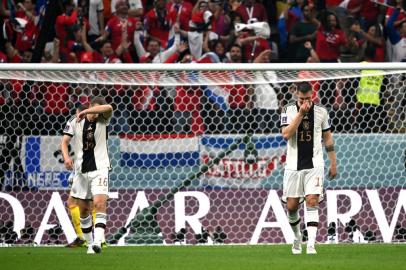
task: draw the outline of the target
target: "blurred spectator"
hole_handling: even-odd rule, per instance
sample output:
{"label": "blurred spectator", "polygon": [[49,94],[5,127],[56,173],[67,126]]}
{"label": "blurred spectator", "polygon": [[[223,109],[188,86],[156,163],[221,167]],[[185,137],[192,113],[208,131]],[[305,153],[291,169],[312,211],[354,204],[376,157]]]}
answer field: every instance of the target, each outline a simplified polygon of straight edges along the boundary
{"label": "blurred spectator", "polygon": [[67,55],[65,55],[66,59],[67,62],[72,63],[77,63],[81,62],[82,55],[86,52],[83,42],[83,31],[86,35],[86,30],[85,26],[81,26],[78,24],[74,24],[72,27],[73,39],[68,40],[66,48]]}
{"label": "blurred spectator", "polygon": [[242,47],[240,46],[241,45],[236,44],[232,45],[228,53],[227,54],[228,62],[231,63],[242,63]]}
{"label": "blurred spectator", "polygon": [[321,62],[337,62],[340,57],[340,47],[347,47],[347,41],[344,32],[340,28],[336,14],[331,13],[327,13],[322,20],[316,36],[316,51],[319,57]]}
{"label": "blurred spectator", "polygon": [[[121,59],[120,59],[118,54],[122,55],[125,50],[128,49],[127,44],[123,45],[122,43],[116,50],[117,54],[115,53],[109,40],[101,41],[100,46],[99,52],[94,50],[93,49],[87,42],[85,36],[84,36],[83,40],[83,44],[88,54],[88,56],[90,52],[93,59],[92,62],[95,63],[122,63]],[[125,42],[125,39],[123,39],[123,42]]]}
{"label": "blurred spectator", "polygon": [[161,44],[159,40],[151,38],[147,41],[147,46],[146,51],[141,41],[141,31],[136,31],[134,35],[134,43],[135,49],[141,63],[164,63],[169,57],[175,53],[180,42],[180,37],[178,33],[179,29],[178,26],[175,26],[175,37],[174,42],[171,47],[161,52]]}
{"label": "blurred spectator", "polygon": [[362,43],[364,42],[364,38],[362,34],[360,33],[359,29],[362,29],[358,20],[352,20],[352,23],[350,23],[350,27],[348,32],[347,35],[348,46],[341,51],[340,60],[342,62],[358,62],[362,60],[361,58],[362,52],[363,54],[362,47]]}
{"label": "blurred spectator", "polygon": [[230,23],[231,22],[230,17],[225,14],[221,0],[210,0],[209,7],[213,15],[213,23],[212,21],[214,31],[217,35],[221,36],[225,36],[229,31]]}
{"label": "blurred spectator", "polygon": [[386,29],[388,37],[390,44],[388,48],[389,61],[394,62],[406,62],[406,47],[403,45],[406,41],[406,20],[402,20],[399,26],[399,30],[396,29],[394,23],[398,17],[401,10],[397,9],[392,13],[387,23]]}
{"label": "blurred spectator", "polygon": [[0,50],[4,50],[4,46],[6,42],[10,42],[12,46],[21,52],[28,49],[31,49],[34,44],[34,39],[38,29],[37,28],[38,18],[31,0],[28,0],[23,3],[19,3],[15,7],[13,3],[10,10],[6,10],[3,2],[0,3],[0,14],[3,14],[4,20],[5,21],[1,21],[0,36]]}
{"label": "blurred spectator", "polygon": [[186,1],[182,0],[173,0],[172,2],[168,3],[168,7],[169,13],[171,17],[172,23],[178,23],[180,28],[181,29],[187,31],[189,30],[189,22],[191,18],[192,14],[193,6],[192,4]]}
{"label": "blurred spectator", "polygon": [[263,21],[267,22],[269,20],[268,19],[265,7],[260,3],[255,2],[255,0],[243,0],[242,4],[235,11],[241,14],[243,23],[250,23],[251,19],[256,19],[256,21],[263,22]]}
{"label": "blurred spectator", "polygon": [[[129,8],[128,12],[129,16],[142,18],[143,17],[145,8],[144,9],[143,1],[139,0],[127,0]],[[121,0],[111,0],[111,12],[114,13],[116,12],[116,4]]]}
{"label": "blurred spectator", "polygon": [[72,27],[77,23],[77,12],[76,8],[75,8],[72,0],[66,0],[68,1],[64,1],[64,10],[65,12],[57,17],[55,24],[56,36],[60,41],[60,49],[61,53],[67,56],[70,52],[67,48],[68,46],[69,34],[68,30]]}
{"label": "blurred spectator", "polygon": [[208,2],[203,0],[199,0],[195,5],[192,12],[192,16],[189,25],[189,31],[180,30],[182,37],[187,38],[191,55],[197,59],[201,57],[203,52],[204,34],[209,35],[208,39],[212,39],[209,37],[212,36],[210,30],[215,32],[215,26],[213,23],[213,16],[212,12],[208,8]]}
{"label": "blurred spectator", "polygon": [[16,12],[15,17],[26,21],[26,23],[22,30],[21,39],[19,40],[17,36],[17,38],[15,46],[18,51],[26,50],[32,48],[35,43],[35,38],[38,34],[38,30],[37,26],[39,18],[36,13],[34,4],[32,0],[24,0],[23,2],[18,3],[18,7]]}
{"label": "blurred spectator", "polygon": [[362,1],[360,13],[359,11],[359,20],[361,27],[362,30],[367,31],[371,26],[383,21],[384,14],[385,10],[385,7],[376,3],[372,1]]}
{"label": "blurred spectator", "polygon": [[86,17],[89,23],[89,30],[87,34],[90,41],[92,41],[98,38],[105,30],[105,23],[103,11],[104,11],[104,5],[103,0],[96,0],[88,1],[82,0],[80,6],[82,6],[82,15]]}
{"label": "blurred spectator", "polygon": [[166,48],[171,27],[175,22],[171,22],[171,18],[169,13],[167,10],[167,0],[154,0],[154,8],[147,12],[145,15],[144,23],[145,29],[149,34],[151,38],[159,40],[162,48]]}
{"label": "blurred spectator", "polygon": [[385,26],[387,26],[390,18],[393,14],[396,9],[399,9],[400,11],[397,16],[398,17],[394,18],[393,25],[395,28],[399,28],[406,18],[405,9],[406,11],[406,1],[402,0],[394,0],[394,7],[388,7],[386,11],[385,22]]}
{"label": "blurred spectator", "polygon": [[206,34],[204,38],[203,50],[205,53],[210,52],[214,52],[218,57],[221,63],[222,62],[226,62],[227,60],[226,54],[226,50],[224,42],[218,39],[210,40],[209,42],[209,34]]}
{"label": "blurred spectator", "polygon": [[242,50],[244,53],[243,57],[244,61],[245,62],[252,63],[257,56],[263,51],[266,50],[270,50],[270,46],[267,40],[261,37],[256,35],[255,31],[252,29],[245,28],[238,32],[238,34],[237,43],[242,46]]}
{"label": "blurred spectator", "polygon": [[364,57],[364,52],[367,46],[374,46],[375,48],[375,58],[372,60],[375,62],[384,62],[385,60],[385,41],[382,34],[382,26],[378,24],[370,25],[365,33],[360,27],[355,24],[353,24],[350,29],[351,30],[360,35],[363,39],[361,43],[362,50],[360,52],[359,58],[363,59]]}
{"label": "blurred spectator", "polygon": [[[128,15],[129,7],[127,0],[118,0],[115,5],[116,9],[115,15],[111,17],[107,23],[106,30],[96,41],[103,41],[110,37],[113,50],[116,50],[123,42],[127,44],[131,44],[134,39],[134,33],[137,28],[138,22],[139,21],[135,18]],[[128,55],[122,56],[127,59],[133,59],[130,61],[135,61],[136,55],[134,48],[131,46],[129,46],[129,51],[124,53]]]}
{"label": "blurred spectator", "polygon": [[307,60],[310,55],[309,50],[303,45],[307,42],[311,42],[311,46],[315,46],[317,29],[321,24],[314,18],[315,14],[312,9],[311,5],[304,5],[302,8],[303,20],[296,22],[293,26],[289,39],[290,46],[289,47],[289,54],[291,54],[293,62],[307,62]]}
{"label": "blurred spectator", "polygon": [[31,63],[32,55],[33,55],[33,51],[32,49],[28,49],[21,52],[23,53],[21,53],[12,46],[10,42],[6,42],[5,45],[6,53],[8,60],[8,62],[13,63]]}

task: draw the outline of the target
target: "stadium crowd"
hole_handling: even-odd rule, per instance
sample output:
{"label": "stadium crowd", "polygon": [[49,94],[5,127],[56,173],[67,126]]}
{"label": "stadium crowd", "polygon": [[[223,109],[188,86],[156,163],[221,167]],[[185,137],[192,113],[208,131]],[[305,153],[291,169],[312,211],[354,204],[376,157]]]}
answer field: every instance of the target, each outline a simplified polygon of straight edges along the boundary
{"label": "stadium crowd", "polygon": [[[19,63],[33,63],[41,31],[46,31],[47,35],[45,48],[40,59],[44,63],[197,63],[222,62],[226,63],[331,62],[380,62],[387,61],[398,62],[406,60],[406,48],[402,45],[406,35],[406,0],[385,1],[380,4],[370,0],[289,0],[285,1],[235,0],[61,0],[55,2],[58,8],[51,11],[44,0],[2,0],[0,4],[1,27],[0,48],[0,62]],[[259,132],[278,132],[278,115],[281,107],[291,100],[295,84],[248,86],[221,86],[228,94],[228,110],[222,110],[205,95],[200,87],[157,87],[62,84],[13,80],[3,82],[0,86],[0,103],[5,116],[9,111],[17,121],[27,114],[32,121],[19,122],[24,134],[59,134],[66,120],[80,103],[87,102],[90,96],[100,94],[109,98],[118,108],[112,122],[113,132],[149,133],[176,132],[182,133]],[[378,79],[379,88],[373,100],[361,96],[356,90],[364,85],[360,79],[332,80],[313,82],[315,92],[314,99],[329,107],[335,130],[341,132],[403,132],[405,117],[405,106],[403,78],[382,78]],[[45,25],[47,14],[56,13],[54,25]]]}

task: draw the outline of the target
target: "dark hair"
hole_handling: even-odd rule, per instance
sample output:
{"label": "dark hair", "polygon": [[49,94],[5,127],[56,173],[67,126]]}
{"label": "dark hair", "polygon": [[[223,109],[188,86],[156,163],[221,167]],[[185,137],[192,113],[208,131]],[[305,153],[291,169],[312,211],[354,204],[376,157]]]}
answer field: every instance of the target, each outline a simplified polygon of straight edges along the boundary
{"label": "dark hair", "polygon": [[149,38],[147,42],[147,46],[148,45],[152,42],[157,42],[160,47],[161,45],[161,44],[160,40],[159,40],[155,38]]}
{"label": "dark hair", "polygon": [[230,50],[234,47],[238,47],[242,53],[242,48],[239,44],[235,43],[230,46]]}
{"label": "dark hair", "polygon": [[297,86],[297,91],[302,93],[306,93],[310,91],[312,91],[312,87],[310,83],[308,82],[300,82]]}
{"label": "dark hair", "polygon": [[[300,7],[301,11],[303,12],[303,11],[305,7],[309,7],[310,8],[311,7],[307,1],[304,1],[303,5]],[[296,3],[292,6],[297,5],[297,3]]]}
{"label": "dark hair", "polygon": [[326,31],[330,31],[332,30],[330,24],[328,22],[328,17],[331,15],[335,17],[336,21],[336,29],[341,29],[338,18],[336,14],[332,12],[325,12],[322,16],[321,23]]}
{"label": "dark hair", "polygon": [[382,25],[380,23],[377,23],[369,25],[367,30],[368,30],[372,27],[374,26],[376,29],[376,36],[382,37],[383,36],[382,29]]}
{"label": "dark hair", "polygon": [[108,104],[107,103],[103,97],[99,96],[95,96],[91,98],[90,104],[93,105],[97,104],[102,105]]}
{"label": "dark hair", "polygon": [[81,104],[77,106],[77,110],[82,111],[89,108],[89,105],[87,104]]}

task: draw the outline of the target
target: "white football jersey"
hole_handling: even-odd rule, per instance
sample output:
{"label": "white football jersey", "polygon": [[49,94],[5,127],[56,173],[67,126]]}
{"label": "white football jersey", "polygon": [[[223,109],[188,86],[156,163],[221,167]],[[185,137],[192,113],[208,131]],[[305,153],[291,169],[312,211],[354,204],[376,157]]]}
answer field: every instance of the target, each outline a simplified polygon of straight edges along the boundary
{"label": "white football jersey", "polygon": [[92,122],[88,121],[86,117],[79,122],[78,123],[76,117],[72,117],[67,123],[63,133],[74,138],[73,146],[74,152],[74,163],[75,171],[83,173],[98,170],[105,168],[110,168],[110,160],[108,154],[107,144],[109,119],[105,119],[101,113],[96,121]]}
{"label": "white football jersey", "polygon": [[[293,170],[300,170],[320,167],[324,167],[324,163],[322,145],[322,132],[330,130],[330,122],[328,112],[325,107],[314,103],[309,111],[303,118],[295,134],[289,139],[287,148],[286,169]],[[297,103],[289,103],[283,110],[281,116],[281,127],[289,125],[300,109]]]}

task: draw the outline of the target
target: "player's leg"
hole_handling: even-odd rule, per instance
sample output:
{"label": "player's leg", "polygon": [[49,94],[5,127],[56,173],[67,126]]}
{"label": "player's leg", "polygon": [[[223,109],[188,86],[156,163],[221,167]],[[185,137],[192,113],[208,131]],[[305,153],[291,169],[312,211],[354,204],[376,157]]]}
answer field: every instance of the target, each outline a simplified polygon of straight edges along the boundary
{"label": "player's leg", "polygon": [[72,197],[73,196],[69,196],[67,201],[67,205],[71,216],[71,220],[75,230],[77,237],[73,242],[68,244],[66,247],[72,248],[77,247],[85,246],[86,244],[85,239],[84,241],[83,233],[81,229],[80,218],[80,212],[79,207],[77,203],[77,199]]}
{"label": "player's leg", "polygon": [[287,198],[287,202],[288,218],[289,223],[294,233],[296,239],[301,237],[300,228],[300,218],[298,213],[299,203],[299,198]]}
{"label": "player's leg", "polygon": [[80,199],[79,198],[78,203],[80,211],[80,221],[81,227],[83,234],[83,236],[89,247],[91,247],[91,246],[93,242],[93,224],[92,220],[91,211],[90,200]]}
{"label": "player's leg", "polygon": [[319,195],[313,194],[306,196],[306,205],[307,217],[307,221],[306,225],[308,234],[307,253],[308,254],[316,254],[315,245],[316,238],[319,221],[319,206],[318,208]]}
{"label": "player's leg", "polygon": [[305,187],[307,219],[306,224],[308,235],[307,254],[316,254],[315,245],[319,220],[319,202],[322,198],[323,191],[324,169],[322,168],[314,168],[309,170],[305,177]]}
{"label": "player's leg", "polygon": [[91,184],[91,188],[93,196],[93,206],[95,210],[96,214],[94,233],[94,237],[93,250],[97,253],[101,253],[101,244],[103,241],[106,227],[107,219],[106,211],[108,195],[108,179],[109,181],[108,173],[108,169],[102,169],[91,173],[92,182]]}
{"label": "player's leg", "polygon": [[[93,224],[96,224],[96,211],[94,207],[93,202],[91,203],[91,207],[92,211],[91,212],[92,216]],[[104,235],[102,241],[101,245],[102,247],[103,248],[107,248],[107,244]]]}
{"label": "player's leg", "polygon": [[292,253],[295,254],[301,254],[302,251],[301,246],[301,241],[300,222],[300,218],[298,212],[300,198],[287,198],[287,208],[288,212],[287,214],[289,223],[291,227],[294,234],[294,241],[292,247]]}
{"label": "player's leg", "polygon": [[294,242],[292,246],[292,254],[300,254],[302,250],[301,249],[301,241],[300,222],[300,218],[298,212],[299,205],[301,201],[303,201],[303,183],[300,171],[285,170],[284,176],[283,187],[283,195],[282,200],[286,202],[287,206],[287,214],[289,222],[295,237]]}
{"label": "player's leg", "polygon": [[[91,210],[91,206],[90,203],[92,198],[90,190],[90,183],[87,174],[76,173],[73,183],[71,191],[71,196],[77,199],[77,203],[79,207],[80,213],[80,224],[83,236],[89,247],[91,247],[93,240],[93,225],[92,218],[90,214]],[[88,253],[92,253],[92,249],[88,249]]]}
{"label": "player's leg", "polygon": [[104,236],[106,227],[107,217],[106,212],[106,208],[107,196],[102,194],[98,194],[93,197],[94,208],[96,212],[96,215],[94,231],[94,239],[93,248],[97,254],[98,253],[101,252],[97,249],[101,249],[101,245],[104,240]]}

